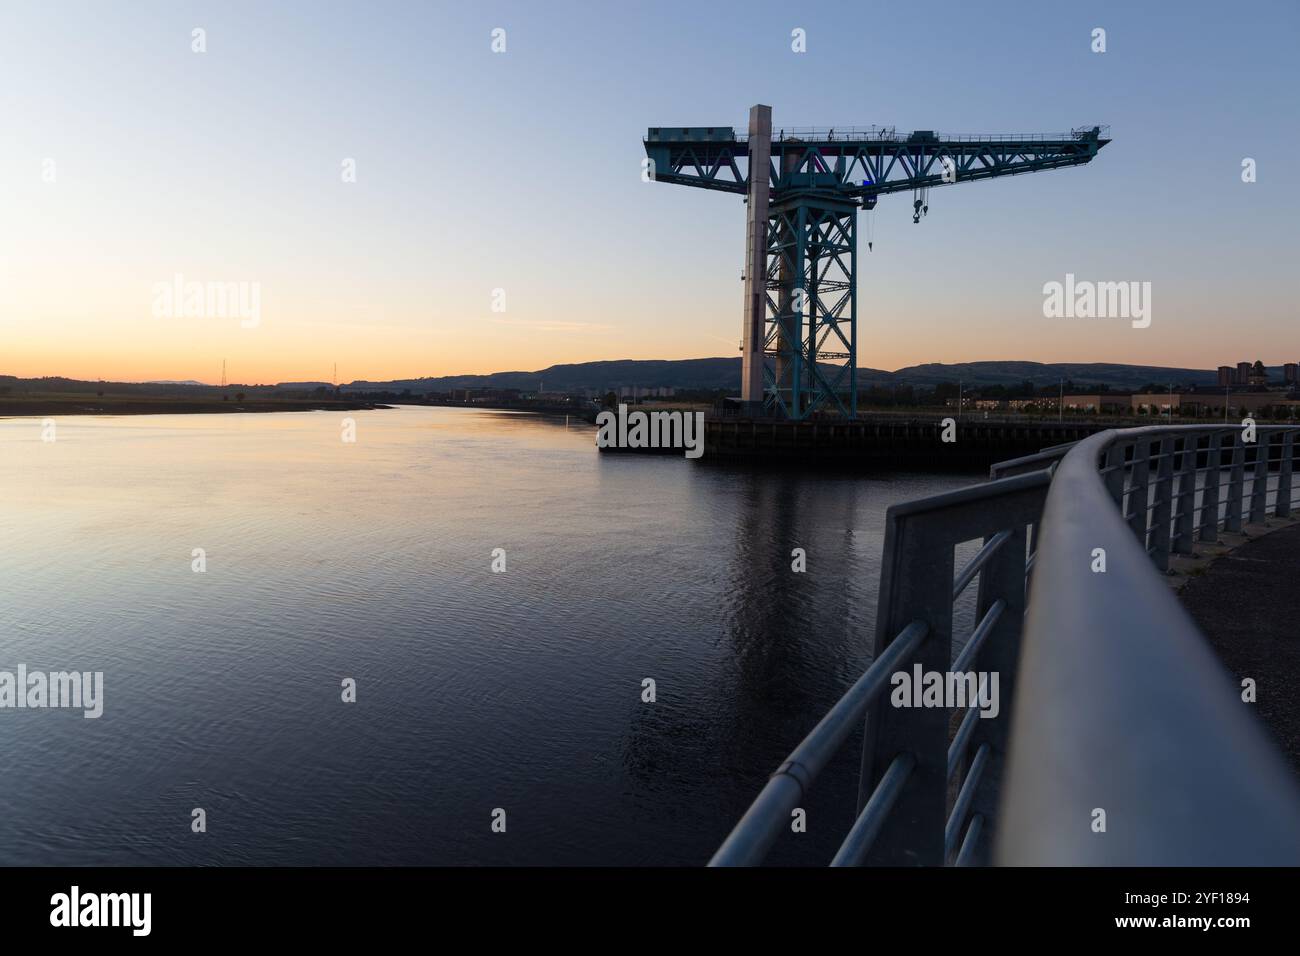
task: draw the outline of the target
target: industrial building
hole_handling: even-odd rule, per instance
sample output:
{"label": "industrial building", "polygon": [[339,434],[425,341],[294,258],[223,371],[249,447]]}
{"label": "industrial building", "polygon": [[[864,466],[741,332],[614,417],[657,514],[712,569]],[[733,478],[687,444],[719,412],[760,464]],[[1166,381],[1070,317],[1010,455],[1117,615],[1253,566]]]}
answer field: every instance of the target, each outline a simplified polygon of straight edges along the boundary
{"label": "industrial building", "polygon": [[1060,401],[1065,412],[1101,415],[1135,415],[1168,414],[1172,408],[1174,414],[1195,417],[1216,417],[1224,415],[1225,398],[1230,412],[1245,415],[1266,412],[1270,415],[1280,409],[1286,409],[1291,416],[1300,412],[1300,396],[1279,390],[1262,391],[1219,392],[1208,390],[1143,393],[1137,394],[1110,392],[1064,395]]}
{"label": "industrial building", "polygon": [[1228,407],[1228,414],[1244,415],[1271,414],[1283,408],[1291,417],[1300,413],[1300,397],[1281,391],[1250,391],[1230,393],[1218,393],[1211,391],[1136,394],[1130,396],[1132,413],[1137,414],[1168,414],[1171,409],[1176,414],[1197,417],[1217,417],[1225,414],[1225,400]]}
{"label": "industrial building", "polygon": [[1127,393],[1106,393],[1064,395],[1061,402],[1065,410],[1096,414],[1128,414],[1131,408],[1131,395]]}

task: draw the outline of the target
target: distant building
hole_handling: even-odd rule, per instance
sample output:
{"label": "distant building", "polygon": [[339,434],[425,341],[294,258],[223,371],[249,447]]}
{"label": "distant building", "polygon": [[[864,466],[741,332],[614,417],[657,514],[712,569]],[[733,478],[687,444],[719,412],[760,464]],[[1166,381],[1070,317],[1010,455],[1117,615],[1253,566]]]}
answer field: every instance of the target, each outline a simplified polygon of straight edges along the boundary
{"label": "distant building", "polygon": [[1300,413],[1300,398],[1294,398],[1281,391],[1238,392],[1227,394],[1208,391],[1137,394],[1130,396],[1132,412],[1136,414],[1168,414],[1171,410],[1176,414],[1194,417],[1219,417],[1224,415],[1225,398],[1228,406],[1229,414],[1243,415],[1285,409],[1292,417]]}
{"label": "distant building", "polygon": [[1250,386],[1266,386],[1268,383],[1267,373],[1262,361],[1257,360],[1251,368],[1246,383]]}
{"label": "distant building", "polygon": [[1126,414],[1130,409],[1130,395],[1126,393],[1105,393],[1064,395],[1061,402],[1065,410],[1095,414]]}
{"label": "distant building", "polygon": [[1248,385],[1250,376],[1253,367],[1250,362],[1238,362],[1236,368],[1236,373],[1233,384],[1238,385]]}
{"label": "distant building", "polygon": [[1296,384],[1300,379],[1298,376],[1298,370],[1300,367],[1295,363],[1285,363],[1283,369],[1284,381],[1288,384]]}
{"label": "distant building", "polygon": [[622,386],[618,391],[619,397],[636,400],[654,397],[673,397],[675,393],[675,388],[668,387]]}
{"label": "distant building", "polygon": [[452,400],[469,403],[481,403],[511,401],[517,400],[522,396],[519,389],[499,389],[483,387],[475,388],[457,389],[452,392]]}
{"label": "distant building", "polygon": [[[1137,394],[1130,396],[1131,409],[1134,413],[1143,414],[1167,414],[1172,410],[1181,413],[1184,406],[1184,399],[1194,400],[1199,396],[1193,395],[1186,395],[1182,393],[1156,392],[1158,393]],[[1188,415],[1193,413],[1190,408],[1192,401],[1188,401],[1189,410]],[[1222,396],[1218,396],[1222,407]]]}
{"label": "distant building", "polygon": [[1230,386],[1234,384],[1235,371],[1233,367],[1225,365],[1218,366],[1218,385],[1222,387]]}

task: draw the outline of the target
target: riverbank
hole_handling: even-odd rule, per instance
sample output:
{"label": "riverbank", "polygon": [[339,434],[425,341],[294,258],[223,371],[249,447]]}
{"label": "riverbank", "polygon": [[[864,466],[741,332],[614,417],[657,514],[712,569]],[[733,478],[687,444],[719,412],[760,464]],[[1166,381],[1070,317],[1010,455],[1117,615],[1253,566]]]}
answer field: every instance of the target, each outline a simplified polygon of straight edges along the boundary
{"label": "riverbank", "polygon": [[76,415],[124,415],[283,412],[324,410],[349,411],[392,408],[392,406],[357,400],[267,398],[253,398],[242,401],[213,399],[175,398],[163,396],[121,395],[91,395],[79,394],[47,394],[0,398],[0,418],[25,417],[46,417]]}
{"label": "riverbank", "polygon": [[1247,677],[1255,680],[1255,699],[1251,704],[1284,751],[1294,772],[1300,776],[1300,707],[1295,690],[1300,683],[1300,641],[1293,623],[1300,612],[1300,599],[1294,585],[1300,570],[1300,524],[1271,519],[1276,525],[1261,536],[1244,539],[1233,549],[1231,541],[1224,541],[1225,551],[1200,573],[1191,575],[1178,594],[1182,602],[1238,683]]}

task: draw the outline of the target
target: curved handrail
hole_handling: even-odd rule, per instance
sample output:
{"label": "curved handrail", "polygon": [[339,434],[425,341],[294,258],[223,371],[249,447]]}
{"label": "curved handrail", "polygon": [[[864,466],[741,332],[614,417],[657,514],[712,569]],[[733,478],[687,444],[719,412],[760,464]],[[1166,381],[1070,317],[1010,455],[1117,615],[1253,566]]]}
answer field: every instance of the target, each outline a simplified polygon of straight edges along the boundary
{"label": "curved handrail", "polygon": [[[1236,430],[1201,426],[1156,426],[1099,432],[1077,443],[1058,463],[1045,505],[1023,637],[995,860],[1012,865],[1255,865],[1300,863],[1300,795],[1296,783],[1220,663],[1135,536],[1100,472],[1103,459],[1120,448],[1160,438],[1197,438]],[[1259,439],[1282,432],[1300,433],[1295,426],[1258,426]],[[1105,572],[1093,570],[1097,548],[1105,550]]]}
{"label": "curved handrail", "polygon": [[[1253,426],[1258,444],[1225,424],[1115,429],[992,468],[993,481],[889,507],[887,514],[872,664],[778,769],[712,859],[711,865],[754,865],[791,824],[812,783],[859,721],[865,721],[857,818],[831,865],[1057,864],[1148,865],[1300,864],[1300,792],[1271,742],[1161,575],[1174,555],[1269,515],[1290,516],[1300,426]],[[1010,707],[977,708],[968,697],[914,706],[883,691],[907,670],[998,680]],[[977,580],[976,622],[955,660],[952,656],[954,599]],[[978,553],[958,571],[955,546],[982,540]],[[1272,465],[1278,468],[1273,505],[1269,506]],[[956,707],[968,708],[953,732]]]}

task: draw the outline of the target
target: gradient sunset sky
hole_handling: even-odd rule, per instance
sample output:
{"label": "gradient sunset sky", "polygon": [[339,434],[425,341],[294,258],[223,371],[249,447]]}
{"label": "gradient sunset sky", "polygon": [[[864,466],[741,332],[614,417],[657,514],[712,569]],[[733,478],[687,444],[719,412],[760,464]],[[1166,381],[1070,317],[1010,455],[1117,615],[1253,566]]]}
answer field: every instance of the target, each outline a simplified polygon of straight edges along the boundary
{"label": "gradient sunset sky", "polygon": [[[642,138],[648,125],[745,125],[750,104],[771,104],[775,127],[881,125],[955,133],[1052,132],[1110,123],[1114,141],[1087,167],[934,190],[928,218],[913,226],[908,194],[882,198],[859,263],[859,364],[887,370],[914,363],[1018,359],[1206,367],[1258,357],[1271,364],[1300,359],[1295,289],[1300,229],[1299,4],[1292,0],[1227,3],[743,3],[240,3],[5,2],[0,19],[0,375],[218,381],[223,357],[235,382],[327,380],[336,361],[342,381],[540,368],[567,361],[735,356],[740,338],[744,209],[739,197],[641,181]],[[1153,318],[1146,330],[1117,319],[1044,319],[1042,286],[1069,273],[1082,279],[1151,281]],[[243,329],[236,318],[155,318],[152,288],[179,273],[188,280],[260,283],[261,324]],[[1090,51],[1092,28],[1107,30],[1107,53]],[[1258,182],[1241,182],[1242,158],[1257,160]],[[793,28],[806,30],[808,53],[790,51]],[[206,29],[207,53],[191,52],[193,28]],[[507,52],[492,53],[490,32],[506,29]],[[492,312],[492,289],[506,290],[506,312]],[[344,159],[356,159],[357,182],[342,182]]]}

